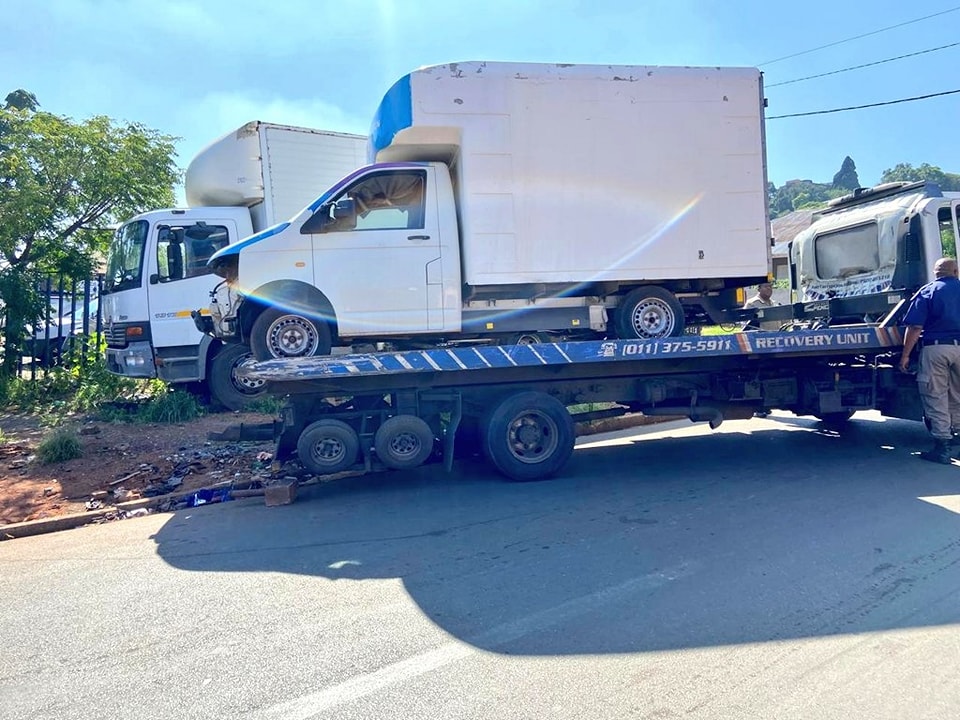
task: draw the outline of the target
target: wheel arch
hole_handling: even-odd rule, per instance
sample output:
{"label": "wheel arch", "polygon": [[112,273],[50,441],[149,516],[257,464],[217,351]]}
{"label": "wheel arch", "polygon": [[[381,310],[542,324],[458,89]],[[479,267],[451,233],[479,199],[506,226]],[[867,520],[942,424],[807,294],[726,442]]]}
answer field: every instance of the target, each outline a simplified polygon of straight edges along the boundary
{"label": "wheel arch", "polygon": [[295,313],[319,317],[330,326],[332,335],[336,337],[338,330],[335,308],[327,296],[317,288],[302,281],[290,280],[278,280],[264,284],[252,292],[247,294],[240,310],[240,321],[241,337],[249,343],[253,324],[263,311],[271,307],[279,307]]}

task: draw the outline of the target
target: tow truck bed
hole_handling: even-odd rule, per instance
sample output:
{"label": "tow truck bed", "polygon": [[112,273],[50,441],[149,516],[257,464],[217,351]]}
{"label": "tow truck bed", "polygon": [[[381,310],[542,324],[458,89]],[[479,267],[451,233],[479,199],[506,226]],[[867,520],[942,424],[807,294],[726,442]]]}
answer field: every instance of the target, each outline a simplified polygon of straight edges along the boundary
{"label": "tow truck bed", "polygon": [[903,335],[900,328],[877,325],[854,325],[821,329],[640,340],[617,340],[507,346],[474,346],[269,361],[247,365],[243,373],[268,383],[269,392],[289,398],[277,434],[278,458],[296,451],[304,465],[316,473],[341,471],[361,460],[370,468],[372,457],[391,468],[413,467],[439,454],[450,468],[455,445],[481,451],[502,473],[516,480],[538,479],[561,469],[573,448],[574,420],[566,408],[591,403],[607,404],[602,411],[588,409],[575,415],[576,420],[629,412],[657,415],[681,415],[716,426],[725,418],[748,418],[756,411],[779,408],[834,421],[846,419],[856,410],[875,409],[892,416],[921,419],[915,379],[894,370]]}

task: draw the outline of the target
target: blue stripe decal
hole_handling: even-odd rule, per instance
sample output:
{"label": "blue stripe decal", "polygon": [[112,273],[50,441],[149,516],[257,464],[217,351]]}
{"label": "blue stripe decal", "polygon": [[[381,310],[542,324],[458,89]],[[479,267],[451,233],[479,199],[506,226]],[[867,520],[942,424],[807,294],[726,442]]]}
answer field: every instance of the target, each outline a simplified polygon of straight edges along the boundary
{"label": "blue stripe decal", "polygon": [[239,254],[242,249],[274,235],[281,233],[290,226],[290,222],[284,222],[267,228],[236,243],[226,246],[212,255],[208,261],[207,265],[209,266],[217,260],[226,257]]}
{"label": "blue stripe decal", "polygon": [[902,331],[898,328],[883,329],[865,326],[809,331],[781,332],[754,332],[715,336],[689,336],[652,340],[614,340],[503,346],[475,346],[389,353],[275,360],[252,364],[244,368],[245,374],[261,379],[279,381],[349,375],[382,375],[418,372],[464,372],[494,368],[558,366],[583,363],[602,363],[626,360],[668,361],[679,358],[735,356],[765,356],[797,354],[824,356],[888,350],[902,343]]}
{"label": "blue stripe decal", "polygon": [[379,151],[390,145],[397,133],[413,124],[412,113],[411,76],[408,74],[400,79],[388,90],[375,113],[370,132],[370,145],[368,149],[368,156],[371,162],[375,161],[376,155]]}

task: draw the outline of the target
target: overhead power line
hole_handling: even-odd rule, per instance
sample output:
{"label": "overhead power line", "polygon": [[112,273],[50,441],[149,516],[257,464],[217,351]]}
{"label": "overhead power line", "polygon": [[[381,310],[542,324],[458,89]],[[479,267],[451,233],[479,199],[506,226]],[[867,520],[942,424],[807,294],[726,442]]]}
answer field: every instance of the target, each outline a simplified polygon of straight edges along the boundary
{"label": "overhead power line", "polygon": [[767,120],[810,116],[828,114],[870,108],[909,102],[950,95],[960,93],[960,89],[955,90],[883,102],[817,111],[789,114],[777,116],[767,116]]}
{"label": "overhead power line", "polygon": [[940,16],[960,10],[960,6],[952,8],[901,23],[833,42],[803,51],[795,53],[758,64],[761,67],[828,48],[881,33]]}
{"label": "overhead power line", "polygon": [[894,57],[869,63],[849,67],[828,72],[794,79],[771,84],[765,84],[766,89],[813,79],[815,79],[882,64],[933,52],[958,46],[960,42],[956,42],[951,44]]}

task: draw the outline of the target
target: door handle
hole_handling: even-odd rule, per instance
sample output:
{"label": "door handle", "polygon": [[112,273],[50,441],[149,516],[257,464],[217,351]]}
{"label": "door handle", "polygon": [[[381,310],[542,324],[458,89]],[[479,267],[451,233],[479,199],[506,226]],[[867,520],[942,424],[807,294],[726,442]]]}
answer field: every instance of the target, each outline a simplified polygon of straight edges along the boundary
{"label": "door handle", "polygon": [[431,236],[427,235],[410,235],[409,237],[408,235],[408,240],[429,240]]}

